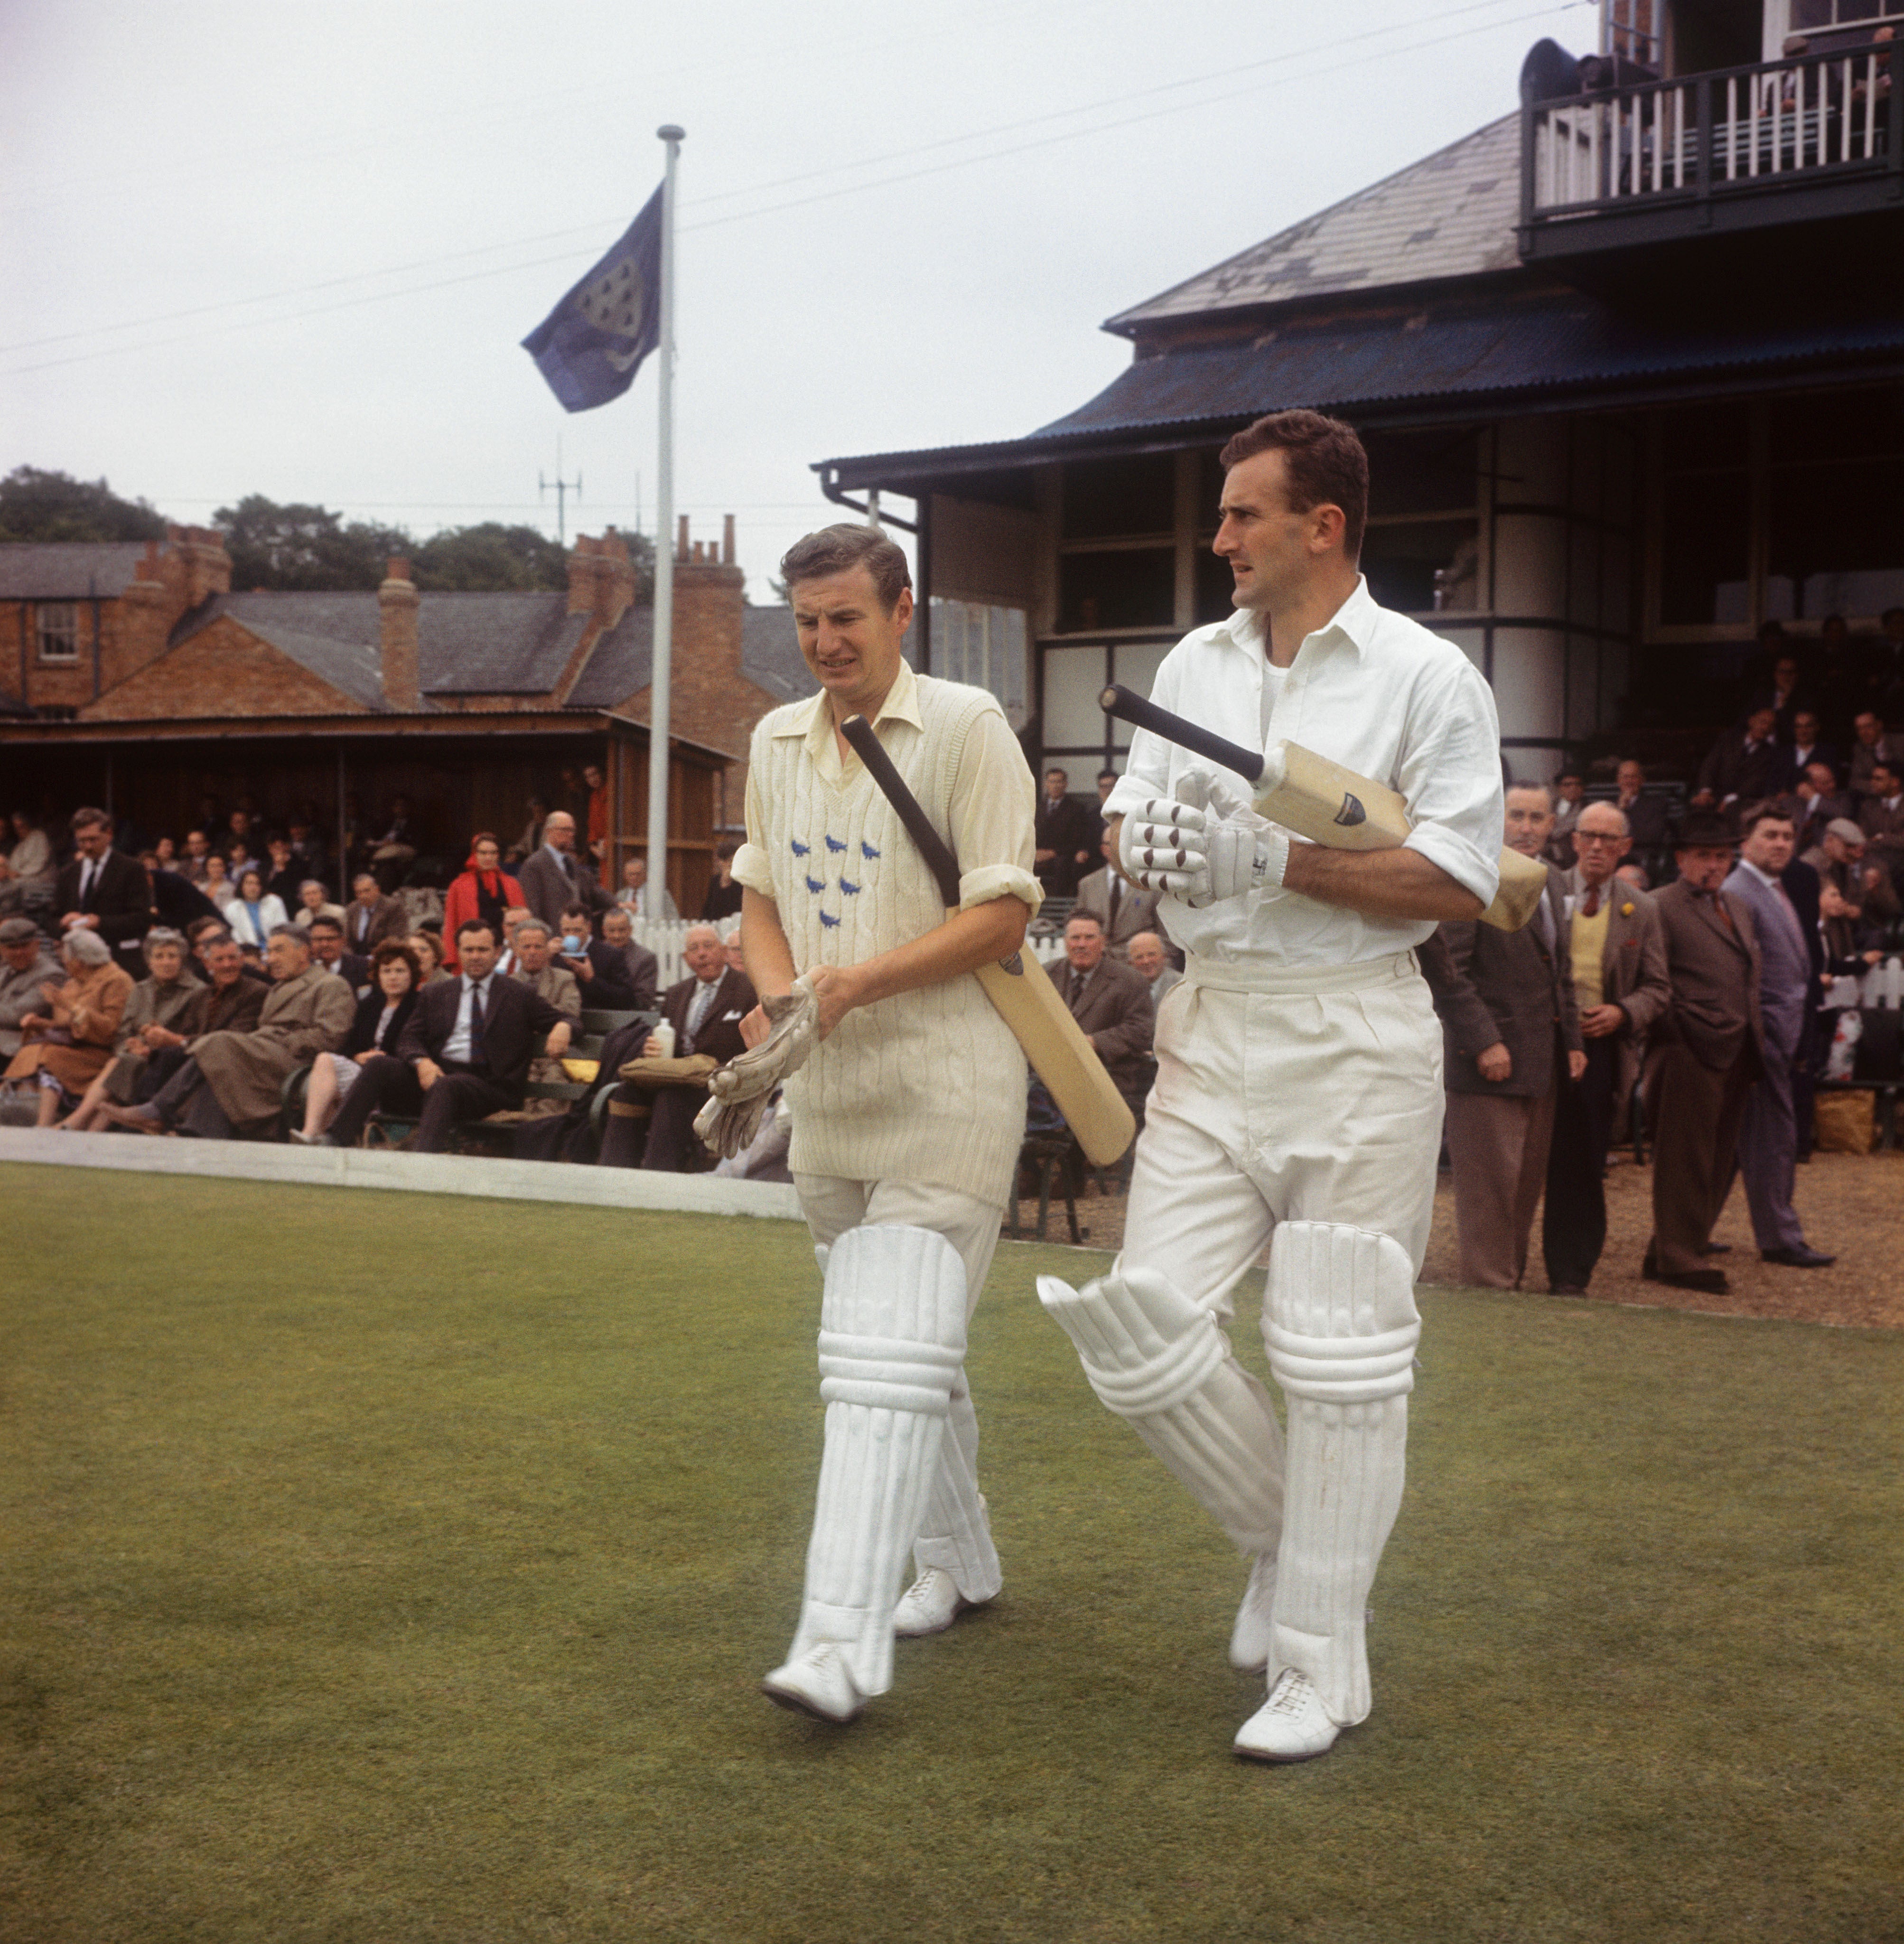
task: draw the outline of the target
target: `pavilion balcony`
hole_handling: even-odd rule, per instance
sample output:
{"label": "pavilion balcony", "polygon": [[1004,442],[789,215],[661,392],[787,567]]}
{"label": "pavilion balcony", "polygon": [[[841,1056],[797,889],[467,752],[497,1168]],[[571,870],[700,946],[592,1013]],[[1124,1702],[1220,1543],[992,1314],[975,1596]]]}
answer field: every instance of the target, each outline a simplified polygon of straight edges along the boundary
{"label": "pavilion balcony", "polygon": [[1899,45],[1883,45],[1637,83],[1528,104],[1523,110],[1520,253],[1524,262],[1549,261],[1764,228],[1904,209],[1904,78],[1896,75]]}

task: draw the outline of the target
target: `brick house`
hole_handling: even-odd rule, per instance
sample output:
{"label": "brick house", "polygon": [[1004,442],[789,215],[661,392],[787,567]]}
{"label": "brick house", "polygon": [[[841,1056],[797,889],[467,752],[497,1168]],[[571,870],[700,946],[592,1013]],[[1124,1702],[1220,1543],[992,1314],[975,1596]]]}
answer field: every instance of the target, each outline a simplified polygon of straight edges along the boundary
{"label": "brick house", "polygon": [[[519,830],[530,795],[581,813],[584,764],[601,764],[620,813],[611,820],[614,864],[644,844],[653,611],[633,604],[635,575],[624,541],[614,530],[575,543],[566,592],[420,593],[400,558],[376,591],[232,592],[230,560],[215,531],[174,527],[165,543],[0,545],[0,745],[15,796],[48,812],[99,800],[149,835],[183,834],[206,798],[251,804],[269,823],[315,804],[324,822],[376,823],[395,795],[410,798],[426,853],[456,869],[472,829]],[[739,776],[752,725],[768,708],[813,691],[785,610],[749,608],[729,518],[720,545],[693,542],[683,520],[678,546],[671,739],[670,887],[683,909],[699,909],[720,828],[740,820]]]}

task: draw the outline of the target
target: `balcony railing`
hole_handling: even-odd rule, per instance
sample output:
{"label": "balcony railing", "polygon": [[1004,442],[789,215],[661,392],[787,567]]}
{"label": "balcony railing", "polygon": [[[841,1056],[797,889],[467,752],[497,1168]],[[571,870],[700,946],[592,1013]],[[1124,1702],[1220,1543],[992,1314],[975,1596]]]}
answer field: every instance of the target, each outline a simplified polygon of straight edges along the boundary
{"label": "balcony railing", "polygon": [[1694,226],[1711,223],[1713,206],[1784,186],[1875,177],[1890,198],[1898,198],[1904,172],[1904,76],[1896,72],[1904,48],[1889,45],[1627,86],[1533,104],[1524,110],[1522,220],[1524,253],[1543,230],[1610,214],[1686,204],[1694,211]]}

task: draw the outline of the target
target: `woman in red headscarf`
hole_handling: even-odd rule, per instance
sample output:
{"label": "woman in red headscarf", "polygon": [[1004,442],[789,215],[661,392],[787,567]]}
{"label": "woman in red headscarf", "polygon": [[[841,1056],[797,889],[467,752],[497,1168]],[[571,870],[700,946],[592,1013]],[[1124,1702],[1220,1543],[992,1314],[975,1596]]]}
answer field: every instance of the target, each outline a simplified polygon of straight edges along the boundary
{"label": "woman in red headscarf", "polygon": [[506,946],[503,918],[508,908],[522,906],[525,901],[518,881],[500,869],[501,848],[494,834],[479,832],[472,840],[472,853],[464,870],[451,884],[445,895],[444,914],[444,970],[453,973],[459,970],[455,948],[456,935],[462,924],[474,918],[491,924],[499,950]]}

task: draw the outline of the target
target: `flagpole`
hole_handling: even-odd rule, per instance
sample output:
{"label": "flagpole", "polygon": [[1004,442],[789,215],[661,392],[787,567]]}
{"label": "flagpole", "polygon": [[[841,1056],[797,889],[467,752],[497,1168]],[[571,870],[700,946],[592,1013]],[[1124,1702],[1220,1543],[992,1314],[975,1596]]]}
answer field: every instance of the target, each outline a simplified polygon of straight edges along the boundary
{"label": "flagpole", "polygon": [[656,540],[647,815],[647,882],[651,893],[651,916],[663,912],[669,881],[668,826],[674,552],[672,388],[674,366],[675,215],[676,166],[684,129],[666,124],[656,132],[667,146],[662,205],[658,429],[657,532]]}

